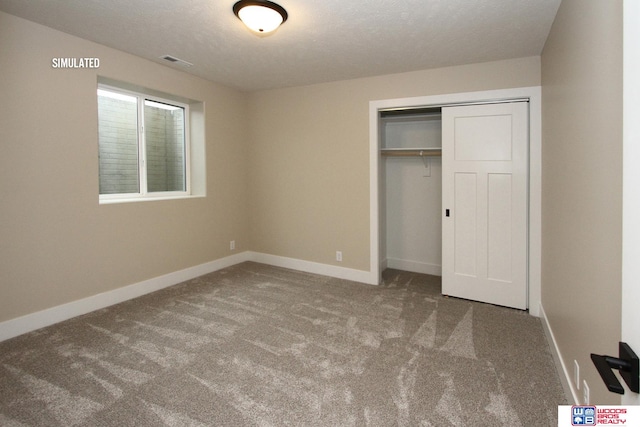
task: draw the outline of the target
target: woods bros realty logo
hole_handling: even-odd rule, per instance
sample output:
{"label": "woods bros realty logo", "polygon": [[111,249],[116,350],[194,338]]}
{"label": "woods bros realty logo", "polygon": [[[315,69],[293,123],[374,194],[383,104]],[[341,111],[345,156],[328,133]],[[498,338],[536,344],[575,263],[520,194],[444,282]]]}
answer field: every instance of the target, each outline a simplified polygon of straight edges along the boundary
{"label": "woods bros realty logo", "polygon": [[92,68],[99,68],[100,64],[99,58],[93,57],[73,58],[69,57],[65,58],[60,57],[58,58],[52,58],[51,64],[53,68],[75,69]]}
{"label": "woods bros realty logo", "polygon": [[[598,406],[592,405],[572,406],[564,405],[559,407],[558,418],[558,423],[559,427],[566,426],[591,426],[612,425],[631,426],[636,427],[640,426],[640,407],[634,406]],[[570,424],[566,423],[570,420]]]}

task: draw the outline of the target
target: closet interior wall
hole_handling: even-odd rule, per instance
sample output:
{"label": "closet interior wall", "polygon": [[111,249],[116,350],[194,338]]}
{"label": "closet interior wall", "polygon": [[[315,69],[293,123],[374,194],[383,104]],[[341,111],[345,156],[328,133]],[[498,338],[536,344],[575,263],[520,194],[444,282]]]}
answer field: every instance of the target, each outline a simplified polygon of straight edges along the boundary
{"label": "closet interior wall", "polygon": [[[383,188],[381,200],[381,250],[383,267],[436,275],[441,275],[442,246],[442,162],[440,156],[400,156],[384,155],[382,159],[380,171]],[[425,113],[405,112],[381,113],[380,124],[381,150],[400,149],[432,149],[441,147],[441,113],[439,108]]]}

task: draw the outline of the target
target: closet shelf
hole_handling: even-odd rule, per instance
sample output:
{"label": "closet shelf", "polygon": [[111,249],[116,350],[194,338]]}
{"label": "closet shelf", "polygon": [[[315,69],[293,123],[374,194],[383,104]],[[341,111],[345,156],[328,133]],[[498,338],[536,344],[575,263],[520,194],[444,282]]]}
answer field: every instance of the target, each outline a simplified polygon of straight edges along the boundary
{"label": "closet shelf", "polygon": [[382,156],[395,157],[414,157],[441,156],[441,148],[386,148],[380,150]]}

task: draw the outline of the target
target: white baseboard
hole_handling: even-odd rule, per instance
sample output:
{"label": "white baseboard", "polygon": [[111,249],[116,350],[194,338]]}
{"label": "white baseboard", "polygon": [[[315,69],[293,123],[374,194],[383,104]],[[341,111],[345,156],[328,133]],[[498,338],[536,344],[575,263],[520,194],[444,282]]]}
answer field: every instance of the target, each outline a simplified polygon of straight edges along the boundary
{"label": "white baseboard", "polygon": [[378,284],[377,277],[369,272],[283,257],[247,251],[178,271],[71,302],[6,321],[0,323],[0,342],[17,336],[97,310],[175,285],[182,282],[243,262],[250,261],[349,280],[371,284]]}
{"label": "white baseboard", "polygon": [[210,273],[248,260],[250,252],[244,252],[147,280],[57,306],[0,323],[0,342],[31,331],[38,329],[125,301]]}
{"label": "white baseboard", "polygon": [[442,276],[442,269],[441,265],[432,264],[421,262],[416,261],[404,260],[392,258],[387,258],[387,267],[390,268],[419,273],[440,276]]}
{"label": "white baseboard", "polygon": [[311,273],[364,283],[378,285],[378,279],[377,274],[373,274],[369,271],[359,270],[324,264],[308,261],[262,253],[252,252],[249,260],[261,263]]}
{"label": "white baseboard", "polygon": [[539,311],[539,316],[542,322],[543,328],[549,344],[551,351],[564,391],[566,397],[569,404],[579,405],[580,403],[577,391],[572,383],[571,377],[564,362],[554,335],[541,302],[540,304]]}

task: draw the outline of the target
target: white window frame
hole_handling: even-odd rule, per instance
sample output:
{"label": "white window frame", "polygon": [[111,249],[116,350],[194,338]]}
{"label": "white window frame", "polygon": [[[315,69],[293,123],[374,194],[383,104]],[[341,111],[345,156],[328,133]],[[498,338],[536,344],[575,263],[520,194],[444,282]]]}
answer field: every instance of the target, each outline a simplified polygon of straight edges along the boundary
{"label": "white window frame", "polygon": [[[139,193],[131,193],[99,194],[99,204],[152,200],[175,199],[191,197],[191,152],[190,129],[190,116],[189,105],[175,100],[160,97],[141,92],[137,92],[103,84],[98,84],[97,90],[103,90],[137,98],[137,136]],[[185,191],[149,192],[147,188],[147,168],[144,114],[144,104],[146,100],[182,108],[184,112],[184,155],[185,177]]]}

